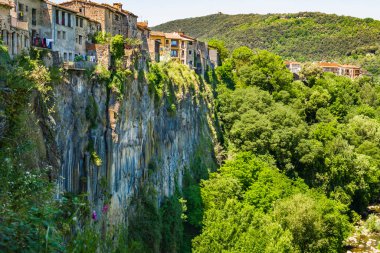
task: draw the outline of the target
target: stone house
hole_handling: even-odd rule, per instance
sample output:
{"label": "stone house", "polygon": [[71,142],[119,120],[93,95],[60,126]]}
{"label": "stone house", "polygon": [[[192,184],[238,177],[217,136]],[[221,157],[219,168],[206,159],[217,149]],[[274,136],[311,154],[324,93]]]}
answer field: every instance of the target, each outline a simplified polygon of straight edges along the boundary
{"label": "stone house", "polygon": [[137,39],[141,40],[142,42],[142,50],[146,51],[147,52],[149,51],[149,47],[148,42],[150,35],[151,30],[148,27],[148,23],[146,22],[138,22],[137,25],[138,30],[137,31]]}
{"label": "stone house", "polygon": [[220,61],[219,56],[217,49],[212,47],[209,45],[208,44],[209,57],[212,67],[214,70],[217,66],[218,67]]}
{"label": "stone house", "polygon": [[101,31],[101,27],[100,23],[79,13],[77,13],[75,23],[75,29],[76,33],[75,36],[75,56],[81,55],[85,60],[85,56],[88,56],[87,52],[86,45],[92,43],[93,36],[94,36],[96,32]]}
{"label": "stone house", "polygon": [[5,0],[0,0],[0,25],[1,39],[6,47],[7,46],[9,54],[12,56],[20,53],[25,50],[27,51],[29,47],[29,37],[28,22],[18,18],[16,10],[17,10],[15,4],[9,1]]}
{"label": "stone house", "polygon": [[106,4],[99,4],[94,2],[81,0],[76,1],[70,1],[64,2],[59,5],[63,6],[68,7],[78,12],[82,15],[96,21],[100,23],[101,28],[103,32],[109,33],[113,36],[119,34],[123,35],[125,38],[130,37],[137,37],[137,16],[127,11],[122,9],[122,4],[118,3],[114,3],[113,6]]}
{"label": "stone house", "polygon": [[68,8],[58,5],[54,4],[53,7],[52,17],[54,22],[52,27],[53,35],[53,42],[52,51],[58,51],[61,61],[74,61],[74,58],[76,50],[76,43],[74,43],[76,40],[76,12]]}

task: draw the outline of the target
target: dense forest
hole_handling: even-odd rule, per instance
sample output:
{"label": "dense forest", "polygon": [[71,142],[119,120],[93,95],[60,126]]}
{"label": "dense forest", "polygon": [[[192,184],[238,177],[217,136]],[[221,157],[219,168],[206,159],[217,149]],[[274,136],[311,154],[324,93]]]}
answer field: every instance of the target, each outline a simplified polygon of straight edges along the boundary
{"label": "dense forest", "polygon": [[292,75],[286,68],[281,57],[267,51],[253,51],[247,47],[236,48],[224,61],[222,66],[217,68],[215,73],[210,72],[206,79],[215,87],[216,103],[222,134],[221,141],[225,149],[224,156],[229,157],[218,171],[201,183],[201,193],[204,209],[202,233],[193,240],[193,252],[343,252],[344,240],[352,232],[352,225],[365,210],[368,204],[378,201],[380,187],[379,152],[380,124],[379,119],[380,86],[370,78],[364,77],[354,80],[319,71],[306,69],[302,72],[300,81],[293,81]]}
{"label": "dense forest", "polygon": [[218,14],[172,21],[155,27],[153,29],[167,32],[182,31],[202,40],[217,39],[223,40],[231,51],[240,46],[247,46],[253,49],[257,48],[267,50],[275,53],[286,59],[292,59],[300,61],[326,61],[335,60],[362,65],[377,75],[380,63],[379,51],[380,31],[380,21],[369,18],[365,19],[327,14],[317,13],[299,13],[295,14],[269,14],[265,15],[251,14],[230,15]]}

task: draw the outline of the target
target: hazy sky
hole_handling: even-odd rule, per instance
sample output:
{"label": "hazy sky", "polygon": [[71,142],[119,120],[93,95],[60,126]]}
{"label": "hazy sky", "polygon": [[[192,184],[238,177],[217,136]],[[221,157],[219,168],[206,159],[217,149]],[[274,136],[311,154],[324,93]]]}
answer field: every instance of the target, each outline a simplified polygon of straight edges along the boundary
{"label": "hazy sky", "polygon": [[[360,17],[371,17],[380,20],[380,0],[191,0],[189,1],[183,0],[113,0],[122,2],[125,9],[129,10],[139,16],[139,20],[148,20],[150,27],[167,21],[182,18],[201,16],[221,12],[228,14],[251,13],[257,13],[261,14],[272,13],[284,13],[304,11],[317,11],[327,13],[335,13],[341,15],[346,15]],[[111,4],[112,0],[103,0]],[[102,0],[94,0],[98,2],[102,2]]]}

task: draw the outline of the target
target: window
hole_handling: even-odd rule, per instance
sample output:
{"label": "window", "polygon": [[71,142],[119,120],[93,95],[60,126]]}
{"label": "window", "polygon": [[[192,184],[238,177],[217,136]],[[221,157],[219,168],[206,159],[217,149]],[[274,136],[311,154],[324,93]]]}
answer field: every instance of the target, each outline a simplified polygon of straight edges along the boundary
{"label": "window", "polygon": [[71,15],[72,14],[68,13],[68,27],[71,27]]}
{"label": "window", "polygon": [[25,7],[25,11],[28,12],[28,8],[29,9],[27,5]]}
{"label": "window", "polygon": [[67,61],[67,53],[65,51],[64,56],[64,61]]}
{"label": "window", "polygon": [[84,19],[80,18],[80,27],[83,27],[83,20]]}
{"label": "window", "polygon": [[32,25],[36,26],[35,25],[37,24],[36,19],[37,14],[36,13],[36,9],[32,8]]}
{"label": "window", "polygon": [[61,25],[65,25],[66,21],[65,23],[65,19],[66,13],[64,12],[61,13],[62,16],[61,21]]}
{"label": "window", "polygon": [[24,5],[20,3],[18,6],[18,20],[23,21],[24,19]]}
{"label": "window", "polygon": [[56,24],[57,24],[61,23],[59,21],[59,10],[56,10]]}
{"label": "window", "polygon": [[178,57],[178,51],[176,50],[171,50],[171,57]]}
{"label": "window", "polygon": [[178,40],[172,40],[171,42],[171,46],[174,47],[178,47]]}
{"label": "window", "polygon": [[57,31],[57,39],[61,39],[61,31]]}
{"label": "window", "polygon": [[187,45],[193,45],[193,42],[191,41],[187,43],[189,44]]}
{"label": "window", "polygon": [[118,21],[119,21],[119,16],[117,15],[115,15],[115,20]]}
{"label": "window", "polygon": [[69,61],[73,61],[73,57],[72,53],[69,53]]}
{"label": "window", "polygon": [[82,37],[83,36],[79,35],[79,44],[82,45]]}
{"label": "window", "polygon": [[192,53],[191,49],[190,51],[189,49],[189,55],[193,54]]}
{"label": "window", "polygon": [[182,41],[181,46],[183,49],[185,45],[184,42],[184,41]]}
{"label": "window", "polygon": [[169,40],[166,40],[166,44],[169,44]]}
{"label": "window", "polygon": [[76,18],[76,26],[77,28],[79,24],[79,20],[77,16]]}
{"label": "window", "polygon": [[82,13],[83,9],[81,8],[79,8],[79,12]]}
{"label": "window", "polygon": [[66,32],[64,30],[62,33],[62,39],[65,40],[66,38]]}

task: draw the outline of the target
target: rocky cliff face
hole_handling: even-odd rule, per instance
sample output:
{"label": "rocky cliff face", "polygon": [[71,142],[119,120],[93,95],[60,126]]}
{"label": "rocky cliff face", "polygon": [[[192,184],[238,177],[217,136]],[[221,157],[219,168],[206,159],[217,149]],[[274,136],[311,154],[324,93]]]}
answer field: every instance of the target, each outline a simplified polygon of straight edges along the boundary
{"label": "rocky cliff face", "polygon": [[176,108],[174,112],[167,109],[170,105],[165,97],[158,106],[149,92],[148,85],[145,80],[131,77],[125,84],[125,91],[122,97],[108,89],[106,84],[86,77],[83,72],[70,71],[66,76],[64,82],[54,88],[55,111],[50,123],[55,136],[56,154],[59,171],[57,195],[67,191],[77,193],[88,193],[92,209],[101,215],[101,209],[105,204],[110,205],[109,216],[114,223],[119,223],[125,221],[131,199],[141,186],[148,183],[154,187],[157,193],[158,201],[165,196],[169,196],[173,194],[177,186],[181,187],[185,169],[189,167],[193,156],[201,146],[206,151],[203,155],[205,159],[212,160],[213,155],[212,148],[203,147],[211,143],[211,134],[208,117],[208,111],[205,100],[201,95],[204,87],[197,82],[192,84],[195,88],[189,89],[184,86],[173,83],[176,97]]}

